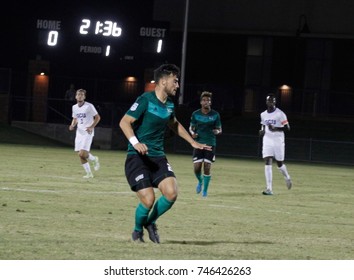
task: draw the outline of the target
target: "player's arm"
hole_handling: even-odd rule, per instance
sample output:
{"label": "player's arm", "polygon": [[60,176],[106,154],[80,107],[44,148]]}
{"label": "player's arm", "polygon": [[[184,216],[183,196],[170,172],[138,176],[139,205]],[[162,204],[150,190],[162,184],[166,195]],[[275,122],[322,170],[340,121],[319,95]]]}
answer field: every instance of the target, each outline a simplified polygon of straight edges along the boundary
{"label": "player's arm", "polygon": [[222,134],[222,128],[220,127],[216,127],[218,128],[214,128],[213,131],[214,135],[218,135]]}
{"label": "player's arm", "polygon": [[139,142],[139,141],[136,136],[132,127],[133,123],[137,120],[135,118],[126,114],[122,117],[122,118],[119,124],[119,125],[125,136],[126,137],[137,152],[144,155],[148,153],[148,147],[143,143]]}
{"label": "player's arm", "polygon": [[193,139],[196,139],[198,137],[198,133],[196,132],[197,128],[195,118],[195,113],[193,113],[191,117],[189,129],[189,131]]}
{"label": "player's arm", "polygon": [[99,122],[101,118],[99,114],[96,114],[93,118],[93,122],[91,126],[87,127],[86,130],[89,134],[91,134],[96,126]]}
{"label": "player's arm", "polygon": [[273,132],[278,131],[284,131],[282,132],[290,131],[290,126],[288,122],[287,124],[286,124],[282,127],[274,127],[273,125],[269,125],[269,130]]}
{"label": "player's arm", "polygon": [[205,144],[201,144],[195,141],[192,137],[179,121],[175,118],[172,118],[169,122],[168,124],[169,128],[186,141],[191,144],[192,147],[198,149],[202,149],[211,150],[211,146],[209,146]]}
{"label": "player's arm", "polygon": [[78,122],[77,118],[73,118],[71,123],[69,127],[70,132],[71,131],[74,130],[74,129]]}
{"label": "player's arm", "polygon": [[189,131],[193,139],[197,138],[198,136],[198,135],[195,130],[196,130],[196,127],[192,125],[189,126]]}
{"label": "player's arm", "polygon": [[94,121],[92,125],[91,124],[91,128],[92,128],[96,127],[99,122],[100,122],[101,118],[99,114],[96,114],[94,117]]}
{"label": "player's arm", "polygon": [[217,118],[214,124],[215,125],[213,131],[214,135],[218,135],[222,134],[222,127],[221,122],[220,115],[221,114],[217,113]]}
{"label": "player's arm", "polygon": [[259,131],[259,136],[263,136],[265,133],[265,125],[261,125],[261,129]]}

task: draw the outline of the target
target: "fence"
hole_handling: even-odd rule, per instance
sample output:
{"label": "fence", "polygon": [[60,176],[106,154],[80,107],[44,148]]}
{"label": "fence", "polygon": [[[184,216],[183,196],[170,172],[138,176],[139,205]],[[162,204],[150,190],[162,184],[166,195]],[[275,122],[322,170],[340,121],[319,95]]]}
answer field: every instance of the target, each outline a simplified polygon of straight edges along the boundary
{"label": "fence", "polygon": [[[299,161],[336,164],[350,165],[354,165],[354,142],[334,141],[328,141],[312,139],[306,139],[286,138],[286,161]],[[261,158],[262,140],[259,136],[236,134],[221,134],[217,139],[216,156],[252,158]],[[174,137],[174,150],[176,153],[191,154],[192,150],[189,144],[179,137]]]}
{"label": "fence", "polygon": [[[301,161],[350,165],[354,165],[354,142],[336,141],[328,141],[310,138],[292,138],[286,137],[286,161]],[[216,155],[234,157],[257,158],[261,158],[261,139],[256,135],[224,133],[218,137]],[[46,103],[46,118],[44,122],[51,123],[68,124],[71,120],[71,108],[72,104],[68,104],[62,99],[49,98],[43,101]],[[102,118],[101,127],[117,127],[120,119],[129,107],[129,103],[117,105],[110,103],[96,102],[96,106]],[[33,111],[32,104],[33,100],[25,97],[13,97],[12,121],[31,121],[30,115]],[[191,153],[191,146],[179,137],[174,137],[173,151],[177,153]],[[184,114],[182,111],[180,121],[183,120],[185,126],[191,113]],[[182,116],[189,116],[184,118]]]}
{"label": "fence", "polygon": [[[62,98],[70,82],[88,89],[90,101],[94,103],[102,118],[99,126],[116,129],[120,119],[135,99],[143,91],[143,85],[118,81],[52,76],[50,82],[48,95],[34,98],[28,91],[32,84],[28,84],[29,76],[25,73],[17,73],[11,76],[11,71],[0,71],[1,81],[9,87],[0,87],[1,106],[3,115],[8,115],[9,123],[13,121],[23,121],[27,122],[36,121],[48,123],[68,124],[71,120],[71,105]],[[247,111],[258,112],[265,109],[264,99],[260,98],[268,89],[251,89],[252,103],[242,94],[251,91],[234,85],[213,85],[194,84],[186,86],[184,94],[185,106],[179,109],[178,118],[184,125],[188,125],[190,115],[193,110],[199,107],[199,91],[206,89],[214,91],[213,108],[219,110],[224,120]],[[312,138],[290,138],[286,137],[286,160],[319,162],[354,165],[354,143],[341,141],[325,141]],[[354,132],[352,128],[353,120],[353,111],[343,111],[343,107],[339,100],[348,104],[353,104],[354,98],[354,93],[332,92],[328,93],[331,101],[325,102],[321,108],[316,108],[315,95],[299,90],[294,90],[293,99],[287,111],[298,116],[305,116],[310,114],[313,119],[317,118],[318,111],[328,111],[327,118],[334,116],[344,118],[348,129],[336,133],[348,133],[347,139],[352,139]],[[256,158],[261,157],[261,144],[260,139],[257,135],[233,134],[224,133],[218,137],[217,155]],[[173,150],[178,153],[191,153],[191,147],[178,137],[175,137]],[[230,131],[241,131],[248,133],[244,128]],[[280,98],[280,103],[286,102]],[[332,108],[327,108],[330,103]],[[340,111],[344,115],[338,115]],[[4,116],[1,119],[8,119]],[[309,97],[311,102],[307,102]],[[256,127],[251,131],[256,131]]]}

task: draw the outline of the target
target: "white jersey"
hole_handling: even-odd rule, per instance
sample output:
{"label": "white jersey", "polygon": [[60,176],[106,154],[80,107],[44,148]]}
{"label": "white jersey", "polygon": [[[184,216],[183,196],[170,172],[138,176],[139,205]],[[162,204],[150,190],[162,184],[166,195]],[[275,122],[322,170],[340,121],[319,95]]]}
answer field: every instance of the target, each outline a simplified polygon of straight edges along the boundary
{"label": "white jersey", "polygon": [[269,138],[270,140],[275,139],[284,140],[284,132],[282,131],[276,131],[274,132],[270,131],[268,125],[272,125],[275,127],[284,127],[288,122],[286,114],[281,110],[277,107],[274,112],[269,113],[266,109],[265,111],[261,113],[261,124],[265,126],[265,133],[264,138]]}
{"label": "white jersey", "polygon": [[265,133],[263,137],[263,148],[262,150],[263,158],[265,157],[272,156],[281,161],[284,160],[284,156],[285,152],[284,148],[285,146],[285,137],[283,131],[273,131],[275,132],[270,131],[268,125],[272,125],[275,127],[284,127],[288,122],[287,117],[283,111],[277,108],[272,112],[270,113],[266,110],[261,113],[261,124],[265,126]]}
{"label": "white jersey", "polygon": [[[76,104],[72,106],[72,117],[77,119],[77,133],[83,134],[87,134],[86,129],[91,126],[94,120],[94,116],[98,114],[98,113],[93,104],[90,103],[85,101],[83,105],[80,107]],[[94,130],[92,130],[92,136],[94,136]]]}

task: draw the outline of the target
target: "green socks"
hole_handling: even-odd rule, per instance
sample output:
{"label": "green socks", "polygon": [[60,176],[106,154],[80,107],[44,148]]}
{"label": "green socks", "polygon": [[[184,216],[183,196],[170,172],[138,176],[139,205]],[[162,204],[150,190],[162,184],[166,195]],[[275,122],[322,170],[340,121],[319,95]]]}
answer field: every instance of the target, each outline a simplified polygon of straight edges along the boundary
{"label": "green socks", "polygon": [[137,231],[142,231],[143,229],[143,225],[145,225],[147,220],[148,214],[150,210],[151,209],[146,208],[142,203],[139,203],[136,209],[135,216],[135,228],[133,228]]}
{"label": "green socks", "polygon": [[161,196],[156,202],[149,216],[150,209],[146,208],[142,203],[139,203],[136,209],[135,216],[135,226],[134,230],[138,231],[142,231],[144,225],[148,225],[154,223],[155,223],[158,218],[159,217],[171,208],[175,201],[171,201],[167,200],[164,196]]}
{"label": "green socks", "polygon": [[175,201],[170,201],[165,198],[167,197],[161,196],[156,202],[147,220],[146,224],[150,224],[155,223],[158,218],[159,217],[171,208]]}
{"label": "green socks", "polygon": [[204,173],[204,182],[203,193],[207,194],[209,185],[211,179],[211,175],[205,175]]}
{"label": "green socks", "polygon": [[201,173],[197,173],[199,174],[195,173],[195,175],[198,180],[199,184],[202,184],[203,179],[203,175],[202,177]]}

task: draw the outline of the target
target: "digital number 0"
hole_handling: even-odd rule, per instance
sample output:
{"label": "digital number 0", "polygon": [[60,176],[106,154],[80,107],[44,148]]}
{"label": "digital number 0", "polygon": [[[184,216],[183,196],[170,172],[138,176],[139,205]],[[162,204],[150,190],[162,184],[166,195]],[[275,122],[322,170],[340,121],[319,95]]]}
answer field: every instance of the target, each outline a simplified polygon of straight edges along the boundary
{"label": "digital number 0", "polygon": [[58,39],[58,31],[49,31],[47,41],[47,45],[49,46],[53,46],[57,45]]}

